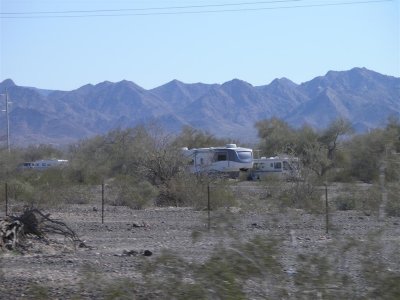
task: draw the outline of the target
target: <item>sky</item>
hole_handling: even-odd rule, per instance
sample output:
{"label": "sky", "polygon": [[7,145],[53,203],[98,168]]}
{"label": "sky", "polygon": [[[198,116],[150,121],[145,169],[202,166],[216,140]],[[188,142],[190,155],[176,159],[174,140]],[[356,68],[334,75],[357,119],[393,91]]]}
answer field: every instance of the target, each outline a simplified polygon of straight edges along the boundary
{"label": "sky", "polygon": [[134,1],[112,0],[0,0],[0,81],[10,78],[19,86],[31,86],[45,89],[72,90],[89,83],[96,84],[105,81],[117,82],[123,80],[132,81],[146,89],[154,88],[175,79],[188,83],[223,83],[237,78],[256,86],[269,84],[273,79],[285,77],[297,83],[301,83],[326,74],[329,70],[344,71],[356,67],[365,67],[383,74],[400,77],[400,0],[337,0],[314,1],[310,0],[253,1],[249,0],[194,0],[178,1],[160,0]]}

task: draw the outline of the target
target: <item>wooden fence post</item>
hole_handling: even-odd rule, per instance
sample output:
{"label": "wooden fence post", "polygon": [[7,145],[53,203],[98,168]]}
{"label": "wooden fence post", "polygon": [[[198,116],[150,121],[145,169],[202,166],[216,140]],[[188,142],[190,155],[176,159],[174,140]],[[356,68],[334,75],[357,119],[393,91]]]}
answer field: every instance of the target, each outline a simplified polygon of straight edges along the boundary
{"label": "wooden fence post", "polygon": [[210,230],[210,212],[211,208],[210,199],[210,186],[208,183],[207,188],[207,203],[208,219],[208,230]]}
{"label": "wooden fence post", "polygon": [[104,187],[104,181],[102,184],[102,224],[104,224],[104,189],[105,185]]}
{"label": "wooden fence post", "polygon": [[326,182],[325,184],[325,200],[326,212],[325,210],[326,214],[326,234],[330,233],[329,232],[329,211],[328,194],[328,186]]}
{"label": "wooden fence post", "polygon": [[8,216],[8,185],[6,181],[5,186],[5,216]]}

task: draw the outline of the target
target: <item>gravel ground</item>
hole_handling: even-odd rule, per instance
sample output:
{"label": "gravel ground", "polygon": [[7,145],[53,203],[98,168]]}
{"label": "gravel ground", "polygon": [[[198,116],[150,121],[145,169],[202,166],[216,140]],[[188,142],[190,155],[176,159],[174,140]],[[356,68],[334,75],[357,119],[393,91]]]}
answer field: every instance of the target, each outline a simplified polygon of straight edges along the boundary
{"label": "gravel ground", "polygon": [[[288,276],[299,271],[302,266],[298,255],[305,254],[318,254],[323,257],[334,257],[341,266],[336,266],[339,271],[350,276],[355,282],[352,286],[354,298],[362,298],[371,287],[360,276],[361,263],[366,257],[373,261],[378,260],[383,263],[384,267],[399,278],[400,268],[398,253],[400,249],[400,218],[388,217],[383,221],[378,221],[377,216],[367,216],[361,212],[353,211],[336,211],[330,213],[330,232],[325,234],[325,215],[310,214],[300,210],[291,209],[281,212],[258,209],[253,211],[249,210],[231,209],[228,221],[223,221],[219,212],[211,212],[211,230],[208,231],[207,212],[184,208],[166,208],[138,210],[132,210],[126,207],[106,207],[104,224],[101,223],[101,211],[88,205],[71,205],[61,209],[54,209],[50,211],[52,217],[67,223],[90,248],[78,248],[74,251],[68,242],[56,237],[51,237],[53,242],[47,245],[30,238],[30,249],[23,254],[9,252],[0,254],[0,266],[4,275],[0,275],[0,299],[41,299],[40,287],[44,287],[50,299],[62,299],[77,298],[88,299],[103,298],[98,286],[82,286],[82,279],[86,271],[93,267],[105,279],[128,278],[140,281],[142,264],[156,260],[162,253],[162,249],[167,249],[180,256],[187,261],[199,264],[206,261],[213,249],[222,244],[229,245],[236,239],[247,241],[256,236],[280,239],[278,258]],[[362,246],[352,250],[344,251],[343,245],[352,240],[356,241]],[[311,297],[296,295],[294,288],[288,282],[288,289],[293,291],[286,297],[306,299]],[[193,236],[194,231],[202,233],[198,241],[194,241]],[[143,256],[144,249],[151,251],[152,256]],[[248,298],[263,299],[254,294]]]}

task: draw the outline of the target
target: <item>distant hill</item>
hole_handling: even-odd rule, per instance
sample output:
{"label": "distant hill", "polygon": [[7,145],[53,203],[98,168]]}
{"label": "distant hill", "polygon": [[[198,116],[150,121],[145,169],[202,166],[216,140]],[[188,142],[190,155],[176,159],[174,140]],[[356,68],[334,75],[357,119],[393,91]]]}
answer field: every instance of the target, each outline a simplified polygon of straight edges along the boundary
{"label": "distant hill", "polygon": [[[24,145],[46,143],[64,144],[73,142],[79,139],[103,133],[115,128],[124,128],[156,120],[169,131],[178,132],[183,124],[208,131],[219,137],[229,137],[248,142],[257,140],[257,132],[254,125],[257,121],[275,116],[283,119],[293,126],[300,126],[306,123],[317,128],[322,128],[339,115],[348,118],[356,129],[360,131],[383,126],[389,115],[400,114],[400,78],[385,75],[363,68],[355,68],[348,71],[330,71],[325,75],[300,84],[295,83],[286,78],[276,79],[269,84],[255,87],[248,83],[237,79],[221,84],[187,84],[174,80],[162,86],[149,90],[144,89],[132,82],[126,80],[114,83],[106,81],[95,85],[86,85],[71,91],[54,91],[16,85],[10,78],[0,83],[0,92],[4,93],[6,87],[12,104],[10,106],[10,130],[13,144]],[[0,118],[0,130],[0,138],[4,141],[5,131],[5,114],[1,113]]]}

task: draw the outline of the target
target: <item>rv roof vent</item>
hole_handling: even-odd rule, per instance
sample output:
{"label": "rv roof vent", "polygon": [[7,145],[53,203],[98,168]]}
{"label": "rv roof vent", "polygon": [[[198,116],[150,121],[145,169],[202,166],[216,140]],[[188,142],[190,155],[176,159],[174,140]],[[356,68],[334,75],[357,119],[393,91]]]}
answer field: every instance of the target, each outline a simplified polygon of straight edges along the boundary
{"label": "rv roof vent", "polygon": [[235,144],[226,144],[226,148],[237,148],[237,145]]}

